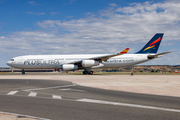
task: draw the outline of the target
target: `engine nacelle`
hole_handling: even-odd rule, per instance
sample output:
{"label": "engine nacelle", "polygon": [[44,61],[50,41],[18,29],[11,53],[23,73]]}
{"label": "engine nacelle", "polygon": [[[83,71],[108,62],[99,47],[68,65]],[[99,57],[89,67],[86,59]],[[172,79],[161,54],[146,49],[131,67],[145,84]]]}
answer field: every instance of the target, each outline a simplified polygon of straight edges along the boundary
{"label": "engine nacelle", "polygon": [[63,70],[66,71],[71,71],[79,69],[78,68],[78,66],[73,64],[64,64],[62,67]]}
{"label": "engine nacelle", "polygon": [[96,66],[100,64],[99,61],[93,60],[82,60],[82,66],[85,67],[89,67]]}

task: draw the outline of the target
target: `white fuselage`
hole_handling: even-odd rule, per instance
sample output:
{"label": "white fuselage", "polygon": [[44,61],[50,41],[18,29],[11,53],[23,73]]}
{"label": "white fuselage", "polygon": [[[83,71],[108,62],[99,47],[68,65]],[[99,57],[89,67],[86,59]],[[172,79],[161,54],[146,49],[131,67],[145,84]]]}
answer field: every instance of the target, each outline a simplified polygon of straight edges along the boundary
{"label": "white fuselage", "polygon": [[[7,62],[7,66],[8,65],[15,68],[26,69],[60,69],[61,67],[61,65],[72,62],[90,58],[101,56],[105,55],[103,54],[90,54],[88,55],[32,55],[22,56],[16,57]],[[149,61],[148,57],[146,57],[150,54],[125,54],[123,55],[122,55],[114,57],[111,58],[106,61],[102,61],[98,66],[93,66],[89,68],[113,68],[118,67],[129,66],[137,64],[144,62]],[[78,69],[82,69],[84,68],[80,68]]]}

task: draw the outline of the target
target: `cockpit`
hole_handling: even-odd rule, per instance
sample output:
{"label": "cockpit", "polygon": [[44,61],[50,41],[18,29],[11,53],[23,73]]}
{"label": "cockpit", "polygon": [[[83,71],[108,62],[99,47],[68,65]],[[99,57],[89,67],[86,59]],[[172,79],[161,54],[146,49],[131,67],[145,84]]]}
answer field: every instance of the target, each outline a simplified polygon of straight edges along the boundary
{"label": "cockpit", "polygon": [[13,58],[11,59],[9,59],[11,60],[6,63],[8,66],[12,66],[13,63],[14,65],[15,59]]}

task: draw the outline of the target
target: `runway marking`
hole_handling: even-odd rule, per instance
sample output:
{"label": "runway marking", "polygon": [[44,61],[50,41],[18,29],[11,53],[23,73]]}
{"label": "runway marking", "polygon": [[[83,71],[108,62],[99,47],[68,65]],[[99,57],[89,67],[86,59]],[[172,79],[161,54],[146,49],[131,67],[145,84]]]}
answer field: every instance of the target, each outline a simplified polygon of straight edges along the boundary
{"label": "runway marking", "polygon": [[39,90],[49,89],[58,88],[68,87],[73,86],[77,86],[74,84],[70,85],[60,86],[49,87],[41,88],[29,89],[23,91],[26,91]]}
{"label": "runway marking", "polygon": [[74,89],[68,88],[66,89],[60,89],[58,90],[68,91],[72,91],[83,92],[87,92],[84,90]]}
{"label": "runway marking", "polygon": [[12,91],[8,93],[6,94],[8,95],[13,95],[17,93],[19,91]]}
{"label": "runway marking", "polygon": [[61,96],[53,95],[52,94],[52,98],[57,99],[62,99],[62,97]]}
{"label": "runway marking", "polygon": [[100,100],[88,99],[79,99],[75,101],[85,102],[92,103],[102,104],[113,105],[122,106],[133,107],[140,108],[149,109],[158,110],[172,112],[178,112],[179,114],[180,110],[176,109],[164,108],[159,107],[149,106],[134,104],[120,103],[116,102],[104,101]]}
{"label": "runway marking", "polygon": [[37,93],[33,92],[32,92],[27,96],[34,97],[38,94]]}

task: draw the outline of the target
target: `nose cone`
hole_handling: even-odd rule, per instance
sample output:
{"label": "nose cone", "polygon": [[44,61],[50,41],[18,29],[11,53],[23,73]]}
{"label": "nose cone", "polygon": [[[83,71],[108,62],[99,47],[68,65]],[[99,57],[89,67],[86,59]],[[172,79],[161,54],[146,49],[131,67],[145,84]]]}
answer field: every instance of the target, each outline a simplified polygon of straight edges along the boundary
{"label": "nose cone", "polygon": [[12,62],[13,61],[8,61],[6,64],[9,66],[11,66]]}

